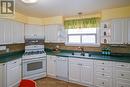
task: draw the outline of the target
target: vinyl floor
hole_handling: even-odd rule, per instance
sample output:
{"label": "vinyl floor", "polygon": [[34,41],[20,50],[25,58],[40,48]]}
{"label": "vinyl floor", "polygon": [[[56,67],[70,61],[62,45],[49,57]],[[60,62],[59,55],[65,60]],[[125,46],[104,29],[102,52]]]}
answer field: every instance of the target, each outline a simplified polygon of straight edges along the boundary
{"label": "vinyl floor", "polygon": [[46,77],[48,78],[45,78],[37,80],[36,79],[37,87],[85,87],[87,86],[82,86],[80,85],[67,82],[59,80],[52,78]]}

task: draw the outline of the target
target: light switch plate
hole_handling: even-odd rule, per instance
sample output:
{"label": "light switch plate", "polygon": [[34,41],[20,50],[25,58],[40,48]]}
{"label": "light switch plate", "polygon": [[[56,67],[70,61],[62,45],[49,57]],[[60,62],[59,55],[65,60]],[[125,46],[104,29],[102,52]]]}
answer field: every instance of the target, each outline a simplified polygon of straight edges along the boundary
{"label": "light switch plate", "polygon": [[6,50],[6,46],[0,46],[0,51],[5,50]]}

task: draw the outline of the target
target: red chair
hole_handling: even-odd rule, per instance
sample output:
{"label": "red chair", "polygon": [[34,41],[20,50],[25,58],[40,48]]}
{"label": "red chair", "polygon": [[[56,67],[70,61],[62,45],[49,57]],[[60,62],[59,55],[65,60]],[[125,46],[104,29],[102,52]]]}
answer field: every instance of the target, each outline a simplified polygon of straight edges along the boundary
{"label": "red chair", "polygon": [[36,82],[32,80],[28,80],[24,79],[23,81],[22,79],[19,85],[19,87],[37,87],[36,84]]}

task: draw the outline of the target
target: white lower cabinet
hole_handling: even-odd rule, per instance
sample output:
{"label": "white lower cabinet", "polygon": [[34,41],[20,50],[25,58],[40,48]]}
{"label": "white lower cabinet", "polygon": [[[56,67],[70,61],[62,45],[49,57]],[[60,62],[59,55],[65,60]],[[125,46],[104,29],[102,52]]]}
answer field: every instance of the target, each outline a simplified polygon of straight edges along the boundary
{"label": "white lower cabinet", "polygon": [[18,85],[21,79],[21,59],[16,59],[18,60],[14,60],[3,64],[0,64],[0,87],[18,87]]}
{"label": "white lower cabinet", "polygon": [[113,68],[113,76],[115,84],[114,83],[113,87],[130,87],[130,64],[128,63],[117,62],[113,63],[115,64]]}
{"label": "white lower cabinet", "polygon": [[73,81],[80,82],[80,65],[79,65],[77,61],[77,63],[73,62],[69,62],[69,80]]}
{"label": "white lower cabinet", "polygon": [[[69,58],[53,56],[47,56],[47,73],[49,76],[53,76],[55,77],[57,76],[62,77],[66,77],[68,75],[69,83],[70,82],[76,83],[90,87],[130,87],[130,63],[116,62],[110,61],[96,60],[90,59],[72,58],[71,57]],[[67,63],[68,65],[68,70],[67,67]],[[68,58],[68,62],[67,60]],[[1,69],[0,71],[1,73]],[[68,74],[66,73],[68,72]]]}
{"label": "white lower cabinet", "polygon": [[78,82],[82,84],[93,85],[93,60],[84,59],[70,58],[69,61],[69,80],[73,82]]}
{"label": "white lower cabinet", "polygon": [[56,77],[56,61],[57,57],[55,56],[48,55],[47,58],[47,75],[49,76]]}
{"label": "white lower cabinet", "polygon": [[112,73],[113,75],[112,71],[113,73],[113,67],[112,69],[113,65],[113,62],[109,61],[108,61],[94,60],[94,85],[98,87],[112,87],[113,82]]}
{"label": "white lower cabinet", "polygon": [[66,57],[57,57],[56,64],[56,75],[57,79],[62,80],[68,81],[68,58]]}
{"label": "white lower cabinet", "polygon": [[7,63],[7,76],[6,74],[7,82],[7,87],[17,87],[17,86],[21,79],[21,60],[20,59],[16,59],[18,60],[11,61]]}
{"label": "white lower cabinet", "polygon": [[94,82],[95,84],[94,85],[98,87],[112,87],[112,79],[110,78],[102,78],[97,76],[97,77],[94,78]]}
{"label": "white lower cabinet", "polygon": [[6,65],[4,64],[0,64],[0,87],[6,87],[5,78],[6,80],[5,76],[5,73]]}

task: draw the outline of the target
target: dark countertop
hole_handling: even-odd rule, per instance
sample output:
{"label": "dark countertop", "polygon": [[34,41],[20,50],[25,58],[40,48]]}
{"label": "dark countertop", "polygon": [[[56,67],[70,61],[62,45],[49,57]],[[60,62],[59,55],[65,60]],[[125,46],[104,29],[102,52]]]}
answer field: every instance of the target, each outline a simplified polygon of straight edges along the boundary
{"label": "dark countertop", "polygon": [[[63,57],[79,58],[86,59],[102,60],[110,61],[121,62],[130,63],[130,55],[126,54],[122,54],[118,55],[106,56],[100,54],[102,53],[97,52],[99,53],[95,52],[91,53],[90,52],[91,56],[87,56],[73,55],[72,54],[73,51],[64,51],[56,52],[50,51],[46,51],[47,55],[53,55]],[[25,51],[21,51],[17,52],[13,52],[0,55],[0,63],[3,63],[13,60],[20,58],[21,58],[24,52]]]}
{"label": "dark countertop", "polygon": [[20,51],[18,52],[12,52],[4,54],[1,54],[0,57],[0,63],[4,63],[17,59],[21,58],[24,52],[25,51]]}
{"label": "dark countertop", "polygon": [[77,58],[88,59],[101,60],[110,61],[121,62],[130,63],[130,55],[126,54],[114,55],[116,54],[109,56],[105,56],[98,52],[96,53],[97,52],[93,53],[89,53],[92,55],[90,56],[84,56],[76,55],[72,55],[72,51],[67,51],[55,52],[51,51],[46,53],[48,54],[46,55],[53,55],[63,57],[68,57]]}

